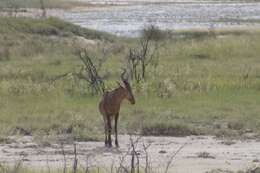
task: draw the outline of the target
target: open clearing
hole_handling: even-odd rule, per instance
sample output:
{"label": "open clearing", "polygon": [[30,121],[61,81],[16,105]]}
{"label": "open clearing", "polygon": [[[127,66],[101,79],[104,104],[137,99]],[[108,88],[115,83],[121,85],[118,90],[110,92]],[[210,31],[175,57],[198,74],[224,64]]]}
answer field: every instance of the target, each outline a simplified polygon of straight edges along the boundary
{"label": "open clearing", "polygon": [[[235,141],[225,141],[209,136],[170,137],[154,137],[143,137],[138,140],[136,150],[140,158],[141,167],[144,167],[146,155],[143,148],[143,145],[147,146],[150,145],[147,150],[151,166],[154,171],[162,172],[165,168],[168,162],[172,156],[181,146],[185,145],[179,153],[174,158],[170,167],[170,172],[182,173],[186,173],[190,172],[195,173],[200,173],[216,169],[236,171],[251,168],[255,166],[259,166],[260,154],[260,141],[255,140]],[[45,146],[39,145],[30,136],[18,137],[9,137],[10,143],[0,145],[0,163],[13,164],[19,160],[23,160],[23,165],[31,168],[54,169],[62,169],[64,161],[64,158],[62,154],[62,148],[60,144],[50,144]],[[103,142],[76,142],[78,158],[80,167],[100,167],[110,171],[112,164],[115,169],[120,163],[120,158],[125,158],[123,164],[126,166],[130,166],[130,160],[131,158],[129,146],[130,142],[130,137],[126,135],[119,136],[121,146],[119,149],[115,148],[105,148]],[[68,167],[72,166],[74,156],[72,144],[66,144],[64,147],[65,154]],[[133,135],[132,139],[135,141],[138,137]]]}

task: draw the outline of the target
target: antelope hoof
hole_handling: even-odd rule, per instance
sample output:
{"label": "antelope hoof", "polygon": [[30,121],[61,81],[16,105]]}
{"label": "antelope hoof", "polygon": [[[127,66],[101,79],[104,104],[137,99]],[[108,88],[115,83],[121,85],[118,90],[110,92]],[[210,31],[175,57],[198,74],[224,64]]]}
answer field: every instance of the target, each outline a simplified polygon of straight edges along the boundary
{"label": "antelope hoof", "polygon": [[107,142],[106,144],[105,142],[105,147],[111,148],[112,146],[113,145]]}
{"label": "antelope hoof", "polygon": [[105,143],[105,147],[110,148],[112,147],[112,145],[106,144]]}

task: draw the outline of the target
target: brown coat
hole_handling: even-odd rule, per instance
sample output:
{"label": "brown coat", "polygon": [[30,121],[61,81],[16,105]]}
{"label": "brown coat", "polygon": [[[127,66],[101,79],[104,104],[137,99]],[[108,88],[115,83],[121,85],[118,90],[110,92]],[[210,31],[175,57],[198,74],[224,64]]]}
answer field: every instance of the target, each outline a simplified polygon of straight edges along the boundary
{"label": "brown coat", "polygon": [[105,145],[110,147],[112,146],[111,137],[111,132],[112,128],[111,125],[111,121],[114,117],[115,119],[115,142],[116,146],[118,146],[117,133],[117,120],[118,120],[121,103],[124,99],[130,100],[129,101],[133,104],[135,104],[135,99],[132,93],[131,87],[129,83],[125,80],[123,80],[124,85],[119,85],[119,87],[111,91],[109,91],[105,92],[99,104],[99,109],[101,114],[103,115],[105,132]]}

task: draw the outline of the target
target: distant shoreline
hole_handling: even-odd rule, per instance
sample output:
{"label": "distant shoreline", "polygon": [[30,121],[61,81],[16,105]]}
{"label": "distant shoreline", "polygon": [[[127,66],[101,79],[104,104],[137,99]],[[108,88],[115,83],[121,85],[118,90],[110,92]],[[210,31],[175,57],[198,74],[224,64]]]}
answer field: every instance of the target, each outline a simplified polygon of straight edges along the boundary
{"label": "distant shoreline", "polygon": [[260,2],[260,0],[161,0],[163,1],[157,0],[132,0],[134,1],[128,0],[93,0],[95,1],[89,0],[75,0],[79,2],[86,3],[96,5],[129,5],[146,4],[154,4],[171,3],[233,3],[237,2],[242,3],[247,3]]}

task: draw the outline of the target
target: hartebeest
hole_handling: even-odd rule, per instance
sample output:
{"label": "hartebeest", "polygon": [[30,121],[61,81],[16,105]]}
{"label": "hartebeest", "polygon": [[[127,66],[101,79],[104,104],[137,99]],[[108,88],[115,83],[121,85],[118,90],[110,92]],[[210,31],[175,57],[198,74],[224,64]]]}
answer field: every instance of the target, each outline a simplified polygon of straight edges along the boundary
{"label": "hartebeest", "polygon": [[117,125],[119,114],[121,103],[124,99],[125,99],[129,100],[131,104],[135,104],[135,99],[133,95],[131,87],[129,83],[125,77],[124,79],[124,75],[126,71],[124,71],[121,76],[121,79],[123,83],[121,85],[118,81],[119,87],[111,91],[106,91],[104,94],[102,99],[99,104],[99,108],[100,112],[103,116],[104,121],[105,137],[105,146],[112,147],[111,135],[112,127],[112,123],[113,117],[115,121],[114,125],[115,131],[115,144],[118,148],[119,147],[118,140]]}

